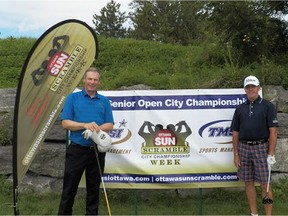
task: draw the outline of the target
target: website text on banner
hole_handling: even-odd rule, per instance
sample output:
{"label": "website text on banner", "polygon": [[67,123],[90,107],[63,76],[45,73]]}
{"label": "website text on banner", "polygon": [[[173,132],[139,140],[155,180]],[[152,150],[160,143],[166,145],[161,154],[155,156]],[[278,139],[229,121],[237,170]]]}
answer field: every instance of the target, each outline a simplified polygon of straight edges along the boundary
{"label": "website text on banner", "polygon": [[232,137],[230,126],[235,107],[246,100],[243,89],[218,89],[204,90],[170,90],[128,91],[106,91],[102,93],[109,97],[115,121],[114,129],[110,134],[113,142],[112,147],[107,154],[104,179],[107,188],[153,188],[157,189],[174,188],[197,188],[220,187],[229,187],[244,186],[237,179],[235,167],[233,163],[233,154]]}

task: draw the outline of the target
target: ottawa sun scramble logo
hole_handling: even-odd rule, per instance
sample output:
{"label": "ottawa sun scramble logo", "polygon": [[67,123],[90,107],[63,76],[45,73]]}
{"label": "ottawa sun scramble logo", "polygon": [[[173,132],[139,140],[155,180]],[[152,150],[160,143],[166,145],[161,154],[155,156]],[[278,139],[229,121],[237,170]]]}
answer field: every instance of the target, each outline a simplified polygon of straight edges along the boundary
{"label": "ottawa sun scramble logo", "polygon": [[142,154],[186,154],[190,153],[190,149],[189,144],[186,140],[187,137],[193,133],[190,128],[185,121],[181,121],[176,124],[169,124],[165,127],[161,124],[157,124],[155,125],[149,121],[145,121],[139,129],[138,133],[144,140],[141,148]]}

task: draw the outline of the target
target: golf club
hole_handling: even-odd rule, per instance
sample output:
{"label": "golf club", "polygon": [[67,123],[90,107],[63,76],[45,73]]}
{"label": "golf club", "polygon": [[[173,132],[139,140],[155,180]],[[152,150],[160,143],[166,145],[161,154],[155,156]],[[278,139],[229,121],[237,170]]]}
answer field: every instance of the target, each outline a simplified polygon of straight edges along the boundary
{"label": "golf club", "polygon": [[268,192],[269,192],[269,188],[271,173],[271,165],[268,165],[268,168],[269,172],[267,185],[266,196],[263,198],[262,203],[263,204],[272,204],[273,202],[273,200],[269,197]]}
{"label": "golf club", "polygon": [[99,172],[101,179],[103,189],[105,198],[108,211],[109,216],[111,216],[111,211],[109,202],[105,186],[102,173],[100,164],[98,155],[97,148],[96,144],[94,142],[94,149],[95,153],[98,166]]}

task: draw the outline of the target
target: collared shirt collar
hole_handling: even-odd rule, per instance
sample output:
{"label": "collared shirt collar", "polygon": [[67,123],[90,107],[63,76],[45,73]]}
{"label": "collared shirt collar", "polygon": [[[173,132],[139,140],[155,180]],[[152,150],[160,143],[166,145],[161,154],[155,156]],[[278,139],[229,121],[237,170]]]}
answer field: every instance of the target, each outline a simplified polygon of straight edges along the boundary
{"label": "collared shirt collar", "polygon": [[[257,98],[257,99],[253,101],[253,103],[258,103],[259,105],[262,101],[263,100],[260,96],[259,94]],[[251,101],[247,98],[246,102],[244,103],[248,104],[252,102],[252,101]]]}
{"label": "collared shirt collar", "polygon": [[[83,87],[82,92],[85,97],[90,97],[91,98],[89,94],[86,92],[85,87],[84,89]],[[97,90],[96,93],[96,94],[92,99],[94,98],[99,99]]]}

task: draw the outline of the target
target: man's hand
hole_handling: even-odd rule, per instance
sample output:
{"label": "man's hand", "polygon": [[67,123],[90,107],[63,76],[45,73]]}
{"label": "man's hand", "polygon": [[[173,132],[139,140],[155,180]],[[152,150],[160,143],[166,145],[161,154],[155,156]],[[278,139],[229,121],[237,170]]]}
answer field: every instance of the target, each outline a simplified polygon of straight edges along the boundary
{"label": "man's hand", "polygon": [[240,159],[238,154],[234,154],[234,164],[237,169],[238,169],[242,166],[241,165]]}
{"label": "man's hand", "polygon": [[97,133],[96,131],[92,131],[88,129],[86,129],[82,134],[86,140],[87,139],[91,138],[92,139],[95,144],[96,142],[97,147],[100,152],[106,152],[111,148],[112,140],[111,142],[111,137],[105,132],[101,130]]}
{"label": "man's hand", "polygon": [[89,122],[91,123],[84,123],[83,127],[87,130],[87,129],[91,131],[95,131],[94,130],[98,133],[100,131],[100,127],[94,122]]}
{"label": "man's hand", "polygon": [[270,167],[276,163],[275,156],[276,155],[268,155],[267,160],[268,166],[270,166]]}

